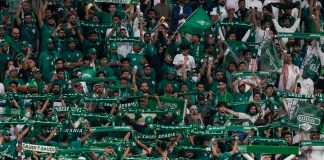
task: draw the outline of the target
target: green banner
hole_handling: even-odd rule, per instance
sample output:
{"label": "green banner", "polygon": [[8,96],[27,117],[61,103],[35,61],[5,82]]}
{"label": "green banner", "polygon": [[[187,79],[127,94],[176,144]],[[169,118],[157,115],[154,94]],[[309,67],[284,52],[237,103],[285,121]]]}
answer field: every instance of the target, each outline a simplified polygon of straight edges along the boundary
{"label": "green banner", "polygon": [[239,145],[238,148],[238,152],[241,153],[252,153],[257,154],[255,153],[266,154],[297,154],[299,153],[299,149],[298,146],[272,146],[254,145],[248,145],[250,146],[244,145]]}
{"label": "green banner", "polygon": [[323,113],[323,109],[306,102],[300,101],[299,102],[296,106],[293,107],[297,107],[295,112],[291,120],[291,123],[299,125],[299,128],[303,128],[304,131],[310,131],[313,129],[320,129],[318,128],[321,123],[321,121]]}
{"label": "green banner", "polygon": [[50,146],[40,145],[36,145],[32,144],[22,143],[22,148],[25,150],[40,152],[45,153],[56,153],[58,149],[57,148],[57,147]]}
{"label": "green banner", "polygon": [[255,143],[255,142],[261,145],[287,145],[287,143],[285,139],[271,138],[265,138],[257,137],[253,137],[249,139],[249,141]]}
{"label": "green banner", "polygon": [[79,113],[86,112],[86,110],[82,108],[74,107],[55,107],[55,110],[58,112],[72,112]]}
{"label": "green banner", "polygon": [[269,72],[263,71],[254,71],[256,72],[248,71],[238,71],[240,72],[236,72],[233,74],[233,78],[242,77],[249,76],[253,76],[254,73],[256,76],[263,76],[267,77],[271,76]]}
{"label": "green banner", "polygon": [[94,0],[94,2],[99,3],[114,3],[129,4],[135,4],[138,2],[135,0]]}
{"label": "green banner", "polygon": [[161,103],[164,109],[165,108],[173,108],[179,110],[176,112],[179,112],[178,118],[175,120],[179,123],[183,122],[184,117],[186,112],[187,101],[185,99],[181,99],[172,97],[160,96],[159,98]]}
{"label": "green banner", "polygon": [[138,139],[152,139],[150,140],[156,139],[169,138],[173,137],[177,137],[179,134],[179,132],[171,132],[167,133],[153,134],[148,134],[138,133],[137,135]]}
{"label": "green banner", "polygon": [[276,37],[279,38],[300,38],[304,39],[315,38],[320,38],[321,36],[321,34],[317,33],[288,33],[281,32],[277,33]]}
{"label": "green banner", "polygon": [[26,113],[27,112],[23,109],[15,109],[7,107],[3,108],[4,107],[0,107],[0,115],[17,115],[24,116]]}
{"label": "green banner", "polygon": [[205,30],[209,29],[211,25],[211,21],[209,17],[205,11],[202,7],[200,7],[194,11],[179,28],[179,32],[193,34],[201,34]]}
{"label": "green banner", "polygon": [[303,146],[324,146],[324,141],[322,140],[305,140],[301,142],[300,145]]}
{"label": "green banner", "polygon": [[259,59],[261,64],[262,64],[260,69],[261,71],[265,71],[269,72],[270,71],[274,72],[278,71],[281,67],[281,61],[272,43],[269,43],[264,45],[261,52],[262,52],[261,57]]}
{"label": "green banner", "polygon": [[262,104],[266,103],[266,100],[261,100],[257,101],[249,101],[235,102],[229,102],[228,105],[230,106],[245,105],[252,103],[258,104]]}

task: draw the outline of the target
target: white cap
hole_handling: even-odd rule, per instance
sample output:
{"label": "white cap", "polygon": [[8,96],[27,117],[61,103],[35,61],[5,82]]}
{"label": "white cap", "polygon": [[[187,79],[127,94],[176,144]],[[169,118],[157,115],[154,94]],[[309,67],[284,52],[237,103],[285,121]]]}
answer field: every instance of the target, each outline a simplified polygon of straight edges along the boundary
{"label": "white cap", "polygon": [[162,25],[164,25],[168,30],[169,26],[166,22],[165,22],[163,22]]}
{"label": "white cap", "polygon": [[210,13],[211,16],[216,15],[218,15],[216,11],[216,8],[213,8],[213,9]]}

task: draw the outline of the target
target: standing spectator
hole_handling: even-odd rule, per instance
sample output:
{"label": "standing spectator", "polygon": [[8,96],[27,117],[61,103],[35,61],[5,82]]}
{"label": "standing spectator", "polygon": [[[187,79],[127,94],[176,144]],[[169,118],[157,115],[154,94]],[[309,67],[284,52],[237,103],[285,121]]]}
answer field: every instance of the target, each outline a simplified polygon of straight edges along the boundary
{"label": "standing spectator", "polygon": [[185,0],[179,0],[178,3],[178,5],[174,6],[172,10],[172,26],[171,24],[172,31],[173,31],[177,30],[178,26],[182,23],[184,23],[186,18],[190,16],[192,14],[192,10],[190,6],[186,4],[185,5]]}
{"label": "standing spectator", "polygon": [[28,41],[26,42],[30,43],[33,49],[33,51],[38,57],[39,42],[40,44],[39,38],[40,40],[40,36],[38,28],[35,23],[32,22],[32,15],[29,13],[24,13],[24,22],[19,16],[22,11],[22,8],[19,8],[16,14],[16,20],[17,24],[20,28],[21,34],[21,40]]}
{"label": "standing spectator", "polygon": [[39,57],[39,67],[42,72],[43,77],[44,81],[48,83],[49,82],[51,77],[49,77],[49,73],[54,70],[54,63],[57,58],[62,58],[60,53],[54,50],[54,44],[53,40],[49,38],[50,39],[46,39],[45,42],[47,45],[47,50],[41,53]]}

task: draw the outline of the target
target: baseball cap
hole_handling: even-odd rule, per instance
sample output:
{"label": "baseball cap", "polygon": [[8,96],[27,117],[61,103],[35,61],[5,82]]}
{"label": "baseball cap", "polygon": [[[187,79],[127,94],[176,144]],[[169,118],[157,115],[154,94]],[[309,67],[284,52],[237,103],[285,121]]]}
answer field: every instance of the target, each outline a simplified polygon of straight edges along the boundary
{"label": "baseball cap", "polygon": [[95,48],[91,48],[86,52],[89,54],[95,54],[97,52]]}
{"label": "baseball cap", "polygon": [[117,43],[116,42],[112,42],[111,44],[110,42],[110,49],[117,50],[118,48]]}
{"label": "baseball cap", "polygon": [[2,132],[2,136],[9,136],[10,135],[9,131],[6,130]]}
{"label": "baseball cap", "polygon": [[28,46],[30,44],[26,41],[23,41],[21,44],[21,45]]}

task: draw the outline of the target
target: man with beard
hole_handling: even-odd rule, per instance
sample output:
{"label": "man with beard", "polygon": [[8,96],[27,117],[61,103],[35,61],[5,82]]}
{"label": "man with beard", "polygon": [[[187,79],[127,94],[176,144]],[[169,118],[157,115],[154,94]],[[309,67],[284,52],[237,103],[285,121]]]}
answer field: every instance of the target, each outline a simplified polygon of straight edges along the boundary
{"label": "man with beard", "polygon": [[97,53],[102,54],[104,53],[102,52],[104,47],[103,48],[103,44],[102,41],[100,41],[96,32],[94,31],[89,31],[87,35],[87,39],[84,38],[81,34],[82,33],[78,33],[81,38],[80,39],[81,42],[83,47],[83,53],[87,52],[88,50],[92,48],[96,49]]}
{"label": "man with beard", "polygon": [[172,87],[175,92],[179,91],[179,89],[180,85],[176,79],[176,77],[175,70],[171,69],[170,69],[166,72],[166,76],[165,79],[160,82],[157,87],[157,93],[160,95],[162,95],[166,93],[166,91],[164,87],[168,85],[167,84],[171,83],[172,85]]}
{"label": "man with beard", "polygon": [[[56,26],[56,22],[54,17],[52,16],[45,19],[46,21],[45,23],[42,18],[43,18],[41,11],[38,14],[38,22],[41,34],[41,38],[44,39],[42,40],[50,38],[53,32],[55,32]],[[44,51],[45,49],[46,51],[46,44],[43,42],[42,41],[39,49],[40,53]]]}
{"label": "man with beard", "polygon": [[[4,71],[5,66],[6,68],[5,64],[7,64],[7,61],[11,59],[13,59],[13,57],[9,52],[9,44],[5,41],[1,42],[0,43],[0,71]],[[1,80],[3,80],[5,76],[5,72],[2,72],[1,75]]]}
{"label": "man with beard", "polygon": [[0,138],[0,152],[2,153],[6,152],[8,155],[12,155],[14,157],[16,148],[17,139],[11,140],[9,131],[5,130],[4,131],[3,130],[1,134],[2,136]]}
{"label": "man with beard", "polygon": [[218,81],[218,89],[217,91],[212,94],[214,94],[213,99],[214,97],[213,103],[214,101],[214,105],[217,105],[219,102],[224,101],[228,103],[233,102],[234,100],[233,96],[229,91],[228,93],[227,88],[226,81],[222,79]]}
{"label": "man with beard", "polygon": [[62,55],[63,60],[65,61],[64,66],[71,74],[73,70],[74,69],[81,66],[83,63],[82,64],[83,55],[80,51],[76,49],[76,39],[75,39],[71,37],[71,38],[68,39],[67,43],[67,49]]}
{"label": "man with beard", "polygon": [[[55,60],[55,69],[64,69],[64,77],[64,78],[67,83],[70,79],[70,74],[71,76],[73,72],[72,70],[71,75],[68,71],[67,72],[64,68],[64,62],[62,58],[59,58]],[[54,74],[57,73],[56,70],[54,70],[50,72],[49,76],[50,78],[53,77]]]}
{"label": "man with beard", "polygon": [[9,49],[12,55],[17,54],[20,52],[21,52],[20,49],[21,42],[20,35],[20,30],[17,28],[13,28],[11,31],[11,36],[9,37],[10,36],[5,37],[5,41],[9,43],[10,48]]}
{"label": "man with beard", "polygon": [[155,76],[153,76],[152,71],[152,69],[150,65],[149,64],[145,64],[143,68],[144,72],[143,76],[137,78],[136,80],[137,82],[137,86],[141,86],[143,82],[144,83],[148,83],[147,84],[149,88],[149,93],[155,93],[156,85]]}
{"label": "man with beard", "polygon": [[21,11],[21,7],[16,14],[16,21],[19,27],[20,27],[21,35],[21,39],[25,41],[26,41],[32,45],[33,51],[34,51],[36,55],[38,55],[39,43],[40,35],[37,26],[33,23],[32,22],[32,15],[28,13],[25,14],[25,18],[23,22],[19,17]]}
{"label": "man with beard", "polygon": [[100,66],[98,66],[98,68],[99,70],[104,72],[107,77],[112,77],[114,76],[114,72],[112,68],[109,66],[107,57],[105,56],[101,56],[100,59]]}
{"label": "man with beard", "polygon": [[[28,51],[28,49],[29,43],[27,41],[23,41],[21,44],[21,52],[17,55],[15,59],[17,64],[19,65],[17,66],[23,65],[23,63],[28,53],[28,52],[32,52],[30,51]],[[29,57],[30,58],[34,58],[35,56],[34,57],[33,53],[31,53]]]}
{"label": "man with beard", "polygon": [[144,43],[142,44],[143,46],[143,53],[152,56],[156,54],[157,54],[157,50],[155,46],[151,43],[151,34],[149,33],[145,33],[144,36]]}
{"label": "man with beard", "polygon": [[227,123],[233,116],[230,114],[226,113],[226,110],[228,107],[227,103],[224,101],[220,101],[216,106],[217,110],[216,114],[213,115],[210,120],[210,125],[217,125],[215,124],[222,126],[226,124],[224,123]]}
{"label": "man with beard", "polygon": [[49,91],[50,90],[52,89],[52,85],[55,84],[59,84],[61,88],[62,92],[62,93],[66,93],[68,89],[68,84],[66,80],[65,82],[64,73],[64,69],[56,69],[56,73],[54,73],[53,77],[52,77],[50,82],[48,86]]}
{"label": "man with beard", "polygon": [[48,83],[49,82],[51,77],[49,77],[49,73],[53,70],[55,69],[54,64],[55,60],[59,58],[62,58],[60,53],[56,51],[54,51],[54,44],[53,40],[49,38],[50,39],[45,40],[45,41],[47,45],[47,50],[41,53],[39,57],[39,68],[41,69],[43,76],[44,81]]}
{"label": "man with beard", "polygon": [[184,120],[186,125],[195,124],[203,124],[203,120],[200,113],[199,113],[196,105],[192,105],[189,109],[190,113],[187,115],[186,116]]}
{"label": "man with beard", "polygon": [[[277,19],[275,19],[275,17],[272,12],[271,14],[272,20],[272,21],[277,32],[283,32],[290,33],[294,33],[297,29],[301,20],[300,17],[301,19],[301,9],[299,9],[298,14],[298,16],[294,24],[292,26],[289,18],[290,17],[285,17],[281,18],[283,19],[283,27],[280,26]],[[288,42],[288,38],[282,38],[283,45],[284,45]]]}
{"label": "man with beard", "polygon": [[20,87],[21,86],[25,85],[25,82],[21,79],[18,77],[19,68],[11,67],[10,67],[6,73],[7,74],[7,78],[4,79],[3,83],[6,88],[10,83],[10,82],[15,81],[17,81]]}
{"label": "man with beard", "polygon": [[67,45],[67,38],[65,29],[64,29],[62,24],[59,24],[53,33],[52,32],[51,38],[54,39],[55,45],[55,51],[57,51],[61,53],[64,53],[62,52],[66,51]]}
{"label": "man with beard", "polygon": [[212,9],[217,11],[215,12],[220,16],[218,16],[220,21],[222,21],[226,16],[227,18],[227,13],[225,3],[226,0],[218,0],[218,5],[214,8]]}
{"label": "man with beard", "polygon": [[[318,160],[323,158],[324,154],[323,152],[324,148],[323,146],[304,146],[306,147],[302,147],[302,149],[304,152],[304,158],[307,160]],[[321,134],[320,136],[320,131],[316,128],[312,130],[309,135],[309,139],[312,140],[321,140],[320,138]]]}
{"label": "man with beard", "polygon": [[246,113],[236,112],[230,109],[226,108],[226,112],[227,112],[232,115],[240,119],[247,119],[248,121],[249,122],[245,122],[244,121],[243,126],[249,126],[249,124],[252,124],[253,125],[258,118],[258,117],[263,115],[259,114],[256,106],[255,103],[251,103],[249,104],[248,105],[246,109]]}
{"label": "man with beard", "polygon": [[[254,84],[245,80],[243,82],[241,79],[237,79],[232,85],[232,91],[234,94],[234,98],[235,102],[240,102],[249,101],[250,98],[252,94],[254,88]],[[234,110],[237,112],[242,112],[244,113],[247,107],[246,105],[238,105],[234,107]],[[250,86],[250,88],[247,92],[246,89],[246,84]],[[238,89],[238,91],[237,92],[236,85]],[[254,77],[256,77],[255,75]]]}
{"label": "man with beard", "polygon": [[31,80],[29,80],[35,83],[36,83],[37,87],[37,90],[38,94],[43,94],[48,92],[48,88],[45,87],[45,83],[42,78],[42,74],[40,70],[38,69],[34,69],[32,72],[32,76],[33,76]]}

